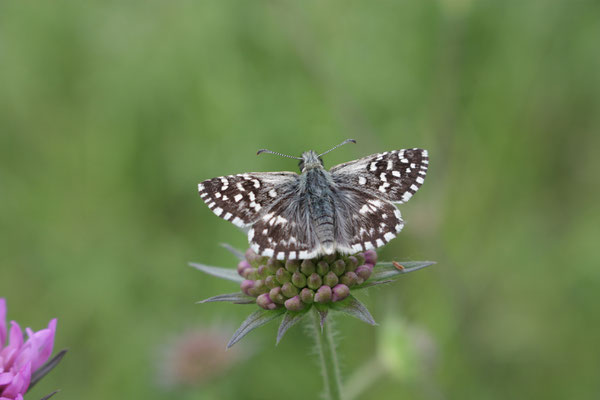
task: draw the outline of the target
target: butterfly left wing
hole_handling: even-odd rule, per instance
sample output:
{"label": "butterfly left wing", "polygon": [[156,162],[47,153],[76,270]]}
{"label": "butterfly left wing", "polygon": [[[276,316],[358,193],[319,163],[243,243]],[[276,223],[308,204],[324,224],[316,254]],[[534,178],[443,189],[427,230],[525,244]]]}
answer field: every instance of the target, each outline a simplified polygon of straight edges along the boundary
{"label": "butterfly left wing", "polygon": [[250,226],[264,214],[283,196],[289,191],[293,191],[298,182],[298,174],[291,172],[261,172],[257,173],[247,173],[214,178],[203,181],[198,185],[199,195],[216,215],[231,222],[237,226],[244,228]]}
{"label": "butterfly left wing", "polygon": [[396,203],[403,203],[409,200],[424,182],[429,162],[427,150],[413,148],[375,154],[356,160],[334,166],[330,170],[334,182],[338,185],[356,188],[380,198]]}

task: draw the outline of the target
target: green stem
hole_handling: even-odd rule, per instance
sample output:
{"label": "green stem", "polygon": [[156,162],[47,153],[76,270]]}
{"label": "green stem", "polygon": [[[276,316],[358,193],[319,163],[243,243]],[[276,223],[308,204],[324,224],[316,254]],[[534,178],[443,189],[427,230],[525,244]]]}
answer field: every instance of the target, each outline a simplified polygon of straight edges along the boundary
{"label": "green stem", "polygon": [[342,393],[341,380],[338,362],[332,330],[330,323],[325,323],[323,333],[321,330],[319,313],[313,307],[313,319],[314,335],[320,360],[326,395],[328,400],[343,400]]}

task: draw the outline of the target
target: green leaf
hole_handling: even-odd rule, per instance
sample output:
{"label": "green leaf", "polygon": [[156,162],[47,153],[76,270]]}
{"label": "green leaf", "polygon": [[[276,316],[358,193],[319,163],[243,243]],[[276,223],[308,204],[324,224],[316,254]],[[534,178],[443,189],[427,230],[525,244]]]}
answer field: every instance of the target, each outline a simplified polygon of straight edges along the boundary
{"label": "green leaf", "polygon": [[54,368],[55,368],[62,359],[67,352],[67,349],[63,349],[55,356],[50,360],[43,365],[32,374],[30,384],[28,390],[29,390]]}
{"label": "green leaf", "polygon": [[208,266],[202,264],[194,263],[189,263],[189,265],[201,271],[213,276],[232,281],[240,283],[244,281],[244,278],[238,275],[237,270],[227,268]]}
{"label": "green leaf", "polygon": [[201,301],[198,301],[197,304],[207,303],[212,302],[232,302],[235,304],[251,304],[256,302],[256,299],[245,294],[241,292],[237,292],[235,293],[223,294],[211,297]]}
{"label": "green leaf", "polygon": [[272,310],[259,310],[249,315],[234,334],[227,345],[227,349],[231,347],[249,333],[253,330],[261,326],[282,315],[286,311],[283,307],[282,309]]}
{"label": "green leaf", "polygon": [[293,326],[302,320],[302,319],[306,314],[310,307],[308,307],[303,310],[299,312],[295,312],[289,311],[286,312],[282,321],[279,327],[277,337],[276,344],[279,344],[285,333]]}
{"label": "green leaf", "polygon": [[426,267],[437,263],[433,261],[408,261],[396,263],[404,268],[399,268],[391,262],[385,262],[379,263],[374,267],[373,272],[370,278],[362,284],[351,288],[354,290],[362,289],[376,285],[389,283],[403,275]]}
{"label": "green leaf", "polygon": [[227,243],[220,243],[220,245],[226,249],[234,255],[237,259],[241,261],[241,260],[245,259],[245,256],[243,252],[235,248]]}
{"label": "green leaf", "polygon": [[335,302],[331,304],[330,308],[337,311],[344,313],[359,319],[371,325],[377,325],[373,318],[365,306],[361,302],[351,295],[344,300],[339,302]]}
{"label": "green leaf", "polygon": [[329,307],[326,306],[321,304],[315,303],[314,305],[316,309],[319,314],[320,320],[321,334],[323,330],[326,319],[328,315]]}
{"label": "green leaf", "polygon": [[57,393],[59,392],[59,390],[55,390],[55,391],[43,397],[41,400],[47,400],[49,399]]}

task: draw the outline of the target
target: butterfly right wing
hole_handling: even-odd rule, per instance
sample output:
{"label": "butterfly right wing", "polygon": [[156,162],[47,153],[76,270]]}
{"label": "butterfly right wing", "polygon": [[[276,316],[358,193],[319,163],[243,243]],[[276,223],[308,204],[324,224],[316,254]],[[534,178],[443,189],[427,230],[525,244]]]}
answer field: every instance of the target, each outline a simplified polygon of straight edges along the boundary
{"label": "butterfly right wing", "polygon": [[297,185],[298,175],[292,172],[261,172],[257,173],[248,173],[218,177],[206,180],[197,185],[200,196],[215,214],[239,227],[246,228],[258,220],[283,196]]}
{"label": "butterfly right wing", "polygon": [[336,246],[338,251],[350,254],[380,247],[392,240],[402,229],[404,225],[400,212],[394,204],[387,200],[363,190],[355,185],[349,184],[341,184],[336,186]]}
{"label": "butterfly right wing", "polygon": [[427,150],[413,148],[375,154],[356,160],[334,166],[330,170],[333,179],[336,184],[348,185],[395,203],[404,203],[410,199],[423,183],[428,169],[429,159]]}

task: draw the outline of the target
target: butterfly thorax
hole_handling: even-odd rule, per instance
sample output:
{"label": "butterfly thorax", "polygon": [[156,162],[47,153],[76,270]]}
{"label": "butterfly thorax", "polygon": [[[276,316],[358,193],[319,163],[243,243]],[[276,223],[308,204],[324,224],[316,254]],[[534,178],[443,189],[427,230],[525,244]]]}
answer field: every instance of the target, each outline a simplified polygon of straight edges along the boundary
{"label": "butterfly thorax", "polygon": [[303,194],[306,209],[308,213],[316,238],[322,249],[322,251],[328,254],[334,252],[335,226],[335,212],[334,195],[332,187],[334,183],[330,173],[323,168],[322,162],[313,151],[303,154],[304,167],[303,172],[300,178],[300,190]]}

